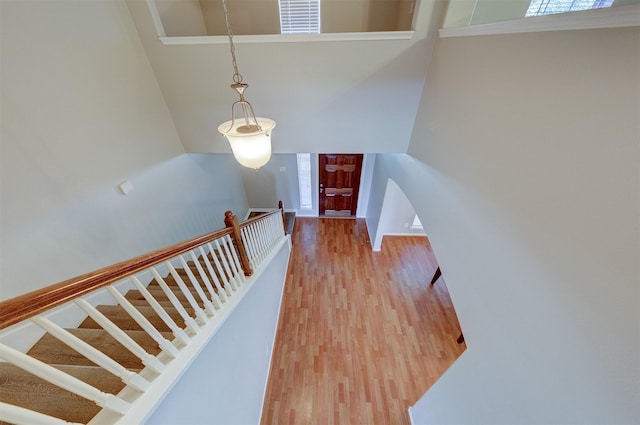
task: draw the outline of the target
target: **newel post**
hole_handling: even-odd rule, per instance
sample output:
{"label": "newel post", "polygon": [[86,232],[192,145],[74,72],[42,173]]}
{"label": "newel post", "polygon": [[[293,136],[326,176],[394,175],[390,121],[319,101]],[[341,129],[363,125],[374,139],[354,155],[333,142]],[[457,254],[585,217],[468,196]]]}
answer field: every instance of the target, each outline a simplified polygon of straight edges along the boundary
{"label": "newel post", "polygon": [[239,259],[244,272],[245,276],[251,276],[253,273],[242,239],[239,225],[236,215],[231,211],[225,211],[225,226],[228,228],[232,228],[232,232],[231,237],[235,248],[238,254]]}
{"label": "newel post", "polygon": [[281,199],[278,203],[278,208],[280,209],[282,217],[284,233],[286,235],[287,228],[284,209],[283,202]]}

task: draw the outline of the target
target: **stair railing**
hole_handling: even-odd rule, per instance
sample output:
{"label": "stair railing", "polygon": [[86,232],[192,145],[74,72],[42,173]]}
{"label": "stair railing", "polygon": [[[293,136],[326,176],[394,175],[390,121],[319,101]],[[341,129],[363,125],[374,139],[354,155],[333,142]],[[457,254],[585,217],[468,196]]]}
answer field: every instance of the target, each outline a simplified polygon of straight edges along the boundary
{"label": "stair railing", "polygon": [[[85,274],[0,303],[0,330],[27,323],[50,334],[100,367],[120,378],[126,386],[117,394],[109,394],[30,355],[5,343],[0,343],[0,359],[96,404],[97,413],[86,423],[115,424],[138,423],[146,417],[204,343],[208,340],[240,301],[253,282],[252,276],[263,268],[286,240],[282,208],[239,223],[231,211],[225,213],[226,228]],[[144,367],[140,372],[132,372],[98,349],[77,337],[46,316],[55,308],[80,309],[86,319],[107,332],[129,351],[139,358]],[[161,353],[153,355],[135,341],[116,323],[87,299],[101,290],[100,299],[111,298],[111,305],[121,307],[158,345]],[[0,400],[0,421],[19,424],[41,423],[50,424],[71,423],[65,419],[30,410],[25,406]],[[152,321],[140,310],[152,308],[159,321]],[[150,292],[151,283],[157,288]],[[166,338],[168,330],[173,337]],[[160,289],[162,301],[158,300]]]}

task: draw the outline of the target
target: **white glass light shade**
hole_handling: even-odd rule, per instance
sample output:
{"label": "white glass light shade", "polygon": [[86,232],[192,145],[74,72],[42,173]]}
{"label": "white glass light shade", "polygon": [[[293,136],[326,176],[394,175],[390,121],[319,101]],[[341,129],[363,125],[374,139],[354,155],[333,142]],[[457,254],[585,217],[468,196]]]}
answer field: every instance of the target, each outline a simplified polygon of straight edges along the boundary
{"label": "white glass light shade", "polygon": [[236,119],[232,127],[232,121],[228,121],[222,124],[218,127],[218,131],[229,141],[234,156],[239,163],[247,168],[258,169],[267,163],[271,156],[271,132],[276,125],[275,121],[267,118],[257,117],[256,119],[260,128],[251,125],[251,131],[247,131],[244,119]]}

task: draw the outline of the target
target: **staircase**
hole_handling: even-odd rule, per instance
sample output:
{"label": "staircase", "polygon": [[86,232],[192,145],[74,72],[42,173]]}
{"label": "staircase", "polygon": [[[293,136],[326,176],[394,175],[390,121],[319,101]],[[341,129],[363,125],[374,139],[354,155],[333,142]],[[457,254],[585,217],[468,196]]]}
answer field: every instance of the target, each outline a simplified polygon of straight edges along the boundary
{"label": "staircase", "polygon": [[[161,398],[198,349],[197,345],[206,343],[251,285],[253,272],[268,263],[269,257],[285,240],[281,211],[276,210],[239,225],[232,220],[229,229],[196,241],[178,249],[179,254],[167,259],[165,254],[151,253],[151,257],[162,258],[137,273],[120,277],[90,293],[101,292],[95,297],[103,300],[108,293],[113,302],[91,305],[86,296],[64,304],[62,308],[81,310],[87,314],[77,327],[60,327],[44,313],[30,316],[29,320],[13,326],[41,327],[46,332],[24,353],[0,342],[0,404],[0,423],[87,424],[121,424],[138,423]],[[10,300],[0,304],[0,319],[12,305]],[[145,276],[152,276],[145,285],[141,281]],[[36,306],[39,293],[31,297]]]}

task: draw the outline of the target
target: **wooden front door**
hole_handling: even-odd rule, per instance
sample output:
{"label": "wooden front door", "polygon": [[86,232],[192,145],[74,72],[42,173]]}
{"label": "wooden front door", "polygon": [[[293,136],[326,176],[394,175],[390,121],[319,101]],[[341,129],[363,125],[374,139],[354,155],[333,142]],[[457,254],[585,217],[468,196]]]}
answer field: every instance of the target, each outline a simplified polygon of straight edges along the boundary
{"label": "wooden front door", "polygon": [[363,154],[319,154],[319,215],[344,216],[355,216],[360,182]]}

